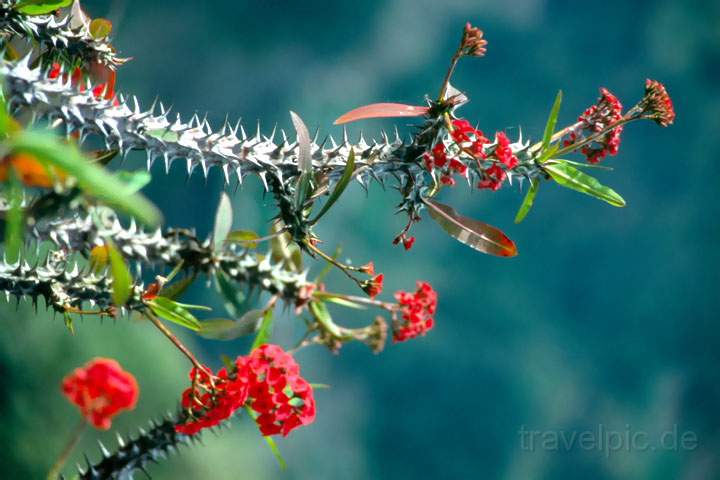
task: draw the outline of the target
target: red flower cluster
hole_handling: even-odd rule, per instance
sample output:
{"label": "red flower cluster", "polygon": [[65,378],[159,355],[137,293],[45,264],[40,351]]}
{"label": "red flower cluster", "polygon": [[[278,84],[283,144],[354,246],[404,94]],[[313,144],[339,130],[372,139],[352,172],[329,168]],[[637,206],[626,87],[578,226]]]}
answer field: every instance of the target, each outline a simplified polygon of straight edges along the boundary
{"label": "red flower cluster", "polygon": [[250,388],[249,393],[250,399],[249,406],[260,415],[256,419],[263,436],[279,434],[286,436],[295,428],[312,423],[315,419],[316,411],[312,388],[310,384],[300,376],[300,368],[291,355],[283,351],[281,347],[275,345],[265,344],[254,350],[246,360],[246,364],[249,371]]}
{"label": "red flower cluster", "polygon": [[[601,95],[596,104],[586,109],[584,113],[578,117],[579,126],[577,130],[570,133],[568,139],[564,141],[564,146],[569,146],[578,140],[598,133],[622,119],[622,104],[613,94],[603,87],[600,91]],[[589,163],[597,163],[609,154],[616,155],[619,149],[623,127],[618,126],[592,142],[582,147],[581,151],[586,157]]]}
{"label": "red flower cluster", "polygon": [[645,94],[640,104],[643,114],[653,119],[661,126],[666,127],[672,124],[675,118],[675,113],[673,103],[663,84],[654,80],[646,79]]}
{"label": "red flower cluster", "polygon": [[425,335],[434,325],[434,321],[433,316],[436,310],[437,302],[437,294],[427,282],[417,282],[417,290],[413,293],[399,291],[394,295],[400,306],[402,322],[396,319],[393,323],[393,338],[395,342],[402,342],[416,337],[420,335]]}
{"label": "red flower cluster", "polygon": [[[100,76],[107,77],[104,82],[98,84],[92,89],[93,95],[97,98],[103,98],[107,100],[113,100],[113,104],[117,106],[119,103],[115,96],[115,89],[116,75],[114,70],[105,67],[99,75]],[[75,67],[70,78],[72,84],[82,92],[86,91],[86,86],[84,80],[85,75],[80,67]],[[59,77],[61,73],[62,67],[60,63],[54,62],[48,73],[48,78],[55,79]],[[63,80],[67,81],[68,76],[66,72],[63,76]]]}
{"label": "red flower cluster", "polygon": [[185,423],[176,426],[176,432],[192,435],[203,429],[217,425],[228,418],[238,409],[244,406],[248,397],[249,387],[248,375],[243,357],[237,357],[234,367],[234,371],[230,372],[224,367],[218,371],[217,375],[213,374],[211,370],[206,367],[202,370],[194,367],[190,372],[191,387],[185,390],[182,395],[182,406],[189,415],[189,419]]}
{"label": "red flower cluster", "polygon": [[[468,166],[458,158],[450,156],[444,143],[438,143],[433,148],[431,153],[426,152],[423,157],[426,168],[430,171],[436,169],[440,169],[440,182],[445,185],[453,186],[455,182],[453,175],[457,173],[463,176],[467,174]],[[461,119],[452,121],[453,128],[450,134],[457,145],[462,149],[477,158],[486,158],[482,148],[489,141],[484,136],[482,131],[473,128],[467,120]]]}
{"label": "red flower cluster", "polygon": [[189,374],[194,386],[185,390],[182,396],[182,405],[189,414],[189,419],[184,423],[175,427],[177,432],[192,435],[203,429],[216,425],[228,418],[238,409],[247,405],[260,415],[256,419],[263,435],[271,435],[280,433],[285,436],[294,428],[311,423],[315,417],[315,405],[312,388],[309,383],[300,376],[300,368],[291,355],[283,351],[280,346],[266,344],[257,348],[247,357],[238,356],[230,372],[224,366],[215,376],[210,369],[200,370],[193,368]]}
{"label": "red flower cluster", "polygon": [[139,389],[134,376],[123,370],[116,360],[104,358],[94,358],[83,367],[75,370],[63,379],[62,386],[63,394],[80,409],[82,415],[95,427],[105,431],[111,427],[112,418],[122,411],[134,408],[139,394]]}
{"label": "red flower cluster", "polygon": [[[519,163],[517,156],[513,152],[510,146],[510,140],[504,132],[497,132],[495,138],[495,148],[492,155],[498,162],[504,165],[509,170],[514,169]],[[484,176],[478,184],[478,188],[485,188],[497,191],[502,185],[507,175],[505,170],[497,163],[494,163],[484,171]]]}

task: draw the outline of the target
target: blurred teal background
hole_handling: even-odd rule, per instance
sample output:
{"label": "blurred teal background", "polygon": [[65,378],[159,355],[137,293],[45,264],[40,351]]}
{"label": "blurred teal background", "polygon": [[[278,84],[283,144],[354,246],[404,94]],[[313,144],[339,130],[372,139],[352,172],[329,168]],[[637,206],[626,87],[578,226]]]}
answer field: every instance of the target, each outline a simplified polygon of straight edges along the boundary
{"label": "blurred teal background", "polygon": [[[538,139],[557,89],[566,93],[559,123],[567,124],[596,99],[598,86],[608,87],[630,107],[641,95],[646,76],[664,81],[676,104],[677,124],[665,130],[649,122],[628,125],[619,156],[605,162],[616,170],[598,175],[622,194],[629,204],[621,210],[554,185],[544,185],[527,220],[517,227],[512,221],[523,195],[511,187],[492,195],[459,186],[441,198],[464,213],[502,228],[519,244],[520,256],[509,260],[485,257],[450,239],[429,220],[416,226],[417,245],[407,253],[389,243],[404,221],[392,212],[398,197],[373,185],[368,196],[355,186],[331,212],[319,231],[330,247],[341,244],[357,263],[372,260],[386,276],[386,292],[412,288],[416,279],[430,280],[441,296],[436,328],[426,338],[390,347],[376,357],[361,345],[349,345],[337,357],[316,346],[298,354],[306,378],[333,386],[317,392],[319,414],[315,423],[278,442],[290,468],[282,474],[254,426],[243,420],[218,436],[205,435],[205,443],[149,470],[156,479],[318,478],[685,479],[720,479],[720,279],[718,177],[720,169],[720,3],[708,1],[461,1],[398,0],[281,2],[277,1],[85,1],[88,13],[114,21],[115,45],[133,60],[119,71],[119,89],[137,94],[146,106],[157,95],[184,115],[207,112],[217,126],[227,113],[253,124],[260,118],[267,133],[276,122],[289,129],[288,109],[299,112],[310,127],[326,132],[336,116],[361,104],[378,101],[421,102],[425,93],[435,95],[465,20],[481,26],[490,42],[486,58],[463,61],[453,82],[473,99],[461,112],[487,132],[503,129]],[[0,345],[2,478],[42,478],[78,417],[58,392],[62,375],[96,355],[113,356],[138,377],[142,390],[139,407],[115,421],[119,432],[130,432],[150,417],[174,407],[185,384],[186,361],[147,324],[85,320],[72,338],[59,319],[36,317],[27,305],[2,307]],[[209,230],[222,186],[218,171],[206,182],[196,175],[187,184],[180,166],[169,177],[157,172],[148,193],[166,213],[167,224]],[[575,433],[599,430],[643,432],[654,447],[666,431],[692,432],[697,439],[695,448],[604,450],[600,448],[523,448],[520,430]],[[237,227],[264,230],[272,211],[271,201],[252,180],[233,196]],[[246,351],[248,342],[201,342],[185,337],[214,366],[221,352],[233,355]],[[297,320],[287,317],[278,327],[278,341],[288,346],[301,331]],[[197,287],[189,300],[220,306],[214,293]],[[350,128],[376,134],[390,122],[370,121]],[[342,312],[347,323],[368,321],[367,313]],[[329,278],[339,290],[353,287],[338,275]],[[98,456],[90,434],[82,447]],[[140,169],[144,156],[139,153],[129,164]],[[94,435],[113,445],[111,432]]]}

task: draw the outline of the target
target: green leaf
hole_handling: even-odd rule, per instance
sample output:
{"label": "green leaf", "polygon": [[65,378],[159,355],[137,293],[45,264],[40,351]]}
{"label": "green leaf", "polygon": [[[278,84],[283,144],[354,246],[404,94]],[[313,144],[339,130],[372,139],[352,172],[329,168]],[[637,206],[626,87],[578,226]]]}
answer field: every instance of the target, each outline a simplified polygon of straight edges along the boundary
{"label": "green leaf", "polygon": [[563,186],[597,198],[617,207],[623,207],[627,204],[622,197],[616,192],[610,188],[602,185],[597,179],[571,166],[559,159],[555,159],[553,164],[544,164],[543,167],[557,183]]}
{"label": "green leaf", "polygon": [[134,172],[126,171],[121,171],[116,174],[116,177],[125,184],[125,191],[128,196],[136,193],[149,184],[152,178],[149,172],[145,170],[139,170]]}
{"label": "green leaf", "polygon": [[66,172],[77,179],[79,185],[82,190],[113,207],[126,213],[148,226],[155,226],[160,223],[161,216],[157,208],[140,194],[128,194],[124,184],[117,178],[100,167],[87,160],[75,146],[61,142],[57,137],[49,133],[30,131],[24,131],[8,141],[9,147],[15,151],[25,151],[35,156],[38,160],[52,165]]}
{"label": "green leaf", "polygon": [[321,302],[316,302],[314,301],[309,303],[309,310],[317,321],[334,337],[341,338],[343,335],[338,325],[334,323],[326,305]]}
{"label": "green leaf", "polygon": [[110,240],[105,239],[110,266],[110,271],[112,278],[112,295],[113,303],[117,306],[124,306],[127,302],[131,294],[132,288],[132,279],[125,260],[115,246]]}
{"label": "green leaf", "polygon": [[189,287],[194,281],[196,277],[195,273],[192,274],[185,277],[180,280],[164,285],[160,292],[161,295],[167,298],[174,300],[180,297]]}
{"label": "green leaf", "polygon": [[199,331],[201,327],[199,321],[187,310],[174,301],[164,297],[159,296],[147,302],[153,313],[163,319],[177,324],[194,331]]}
{"label": "green leaf", "polygon": [[190,310],[212,311],[212,308],[204,305],[191,304],[187,304],[175,301],[176,305],[185,309]]}
{"label": "green leaf", "polygon": [[216,213],[213,232],[213,238],[216,251],[219,251],[222,247],[232,227],[233,213],[231,202],[228,196],[225,192],[222,192],[218,208]]}
{"label": "green leaf", "polygon": [[246,248],[253,249],[257,248],[257,242],[253,241],[260,238],[258,234],[255,232],[247,230],[237,230],[229,233],[226,238],[224,242],[233,243],[239,243],[246,247]]}
{"label": "green leaf", "polygon": [[484,223],[461,215],[451,207],[427,198],[423,199],[432,218],[452,237],[474,249],[487,254],[504,257],[511,257],[517,255],[517,248],[513,241],[497,228]]}
{"label": "green leaf", "polygon": [[[289,233],[285,232],[272,238],[270,243],[271,257],[274,262],[282,263],[283,267],[290,269],[296,272],[302,271],[302,253],[297,245],[293,242]],[[275,222],[272,228],[273,232],[278,232],[281,224]]]}
{"label": "green leaf", "polygon": [[518,211],[515,218],[514,222],[517,224],[523,221],[526,216],[534,204],[535,198],[539,189],[540,182],[537,178],[533,178],[529,180],[530,182],[530,186]]}
{"label": "green leaf", "polygon": [[547,161],[550,164],[557,162],[561,162],[567,164],[575,166],[582,169],[583,168],[596,169],[608,171],[613,171],[613,168],[605,165],[587,163],[579,162],[565,159],[559,160],[561,159],[552,159]]}
{"label": "green leaf", "polygon": [[307,127],[301,118],[294,112],[290,111],[290,116],[296,132],[298,147],[297,161],[300,174],[297,182],[295,196],[295,205],[297,212],[302,209],[311,189],[312,169],[313,169],[311,151],[311,140]]}
{"label": "green leaf", "polygon": [[147,130],[146,134],[152,137],[165,142],[176,142],[179,140],[179,136],[177,132],[173,131],[168,128],[161,128],[159,129]]}
{"label": "green leaf", "polygon": [[303,174],[312,174],[313,164],[312,166],[311,147],[311,138],[307,127],[299,115],[294,112],[290,111],[291,120],[296,131],[298,146],[298,154],[297,158],[298,166],[298,170]]}
{"label": "green leaf", "polygon": [[256,348],[270,341],[272,334],[273,321],[273,317],[274,313],[272,308],[267,308],[263,313],[263,317],[252,345],[250,351],[252,351]]}
{"label": "green leaf", "polygon": [[237,289],[236,285],[232,283],[225,273],[219,270],[218,270],[215,277],[218,292],[222,295],[225,300],[225,305],[226,309],[231,316],[236,317],[240,316],[243,312],[247,310],[247,306],[245,302],[245,297],[243,293]]}
{"label": "green leaf", "polygon": [[277,461],[279,465],[281,470],[287,470],[287,465],[277,445],[272,437],[268,436],[263,436],[266,442],[270,448]]}
{"label": "green leaf", "polygon": [[6,257],[9,262],[15,262],[19,257],[23,243],[24,225],[24,217],[22,205],[23,190],[20,182],[13,168],[9,168],[9,179],[8,198],[9,210],[6,217],[5,234],[4,240]]}
{"label": "green leaf", "polygon": [[264,315],[263,310],[252,310],[245,313],[240,319],[213,319],[201,321],[199,333],[202,337],[218,340],[231,340],[254,333],[258,329],[259,321]]}
{"label": "green leaf", "polygon": [[352,178],[354,172],[355,158],[354,148],[353,150],[351,147],[347,162],[344,169],[341,177],[338,181],[335,188],[317,215],[311,222],[313,224],[317,223],[318,221],[340,197],[348,185]]}
{"label": "green leaf", "polygon": [[92,20],[90,24],[89,30],[91,35],[94,39],[101,39],[109,36],[112,30],[112,24],[109,20],[102,18],[97,18]]}
{"label": "green leaf", "polygon": [[15,6],[16,10],[24,14],[31,15],[44,15],[53,12],[58,9],[70,6],[73,0],[25,0],[20,2]]}
{"label": "green leaf", "polygon": [[561,104],[562,100],[562,90],[559,90],[556,97],[547,121],[544,132],[541,152],[544,152],[549,147],[552,135],[554,134],[559,114]]}
{"label": "green leaf", "polygon": [[73,320],[72,316],[67,312],[64,312],[64,324],[71,334],[71,335],[75,335]]}
{"label": "green leaf", "polygon": [[325,301],[335,303],[347,307],[357,309],[366,309],[367,307],[363,305],[346,299],[341,297],[335,296],[334,294],[323,292],[315,292],[314,295],[316,298],[321,299]]}

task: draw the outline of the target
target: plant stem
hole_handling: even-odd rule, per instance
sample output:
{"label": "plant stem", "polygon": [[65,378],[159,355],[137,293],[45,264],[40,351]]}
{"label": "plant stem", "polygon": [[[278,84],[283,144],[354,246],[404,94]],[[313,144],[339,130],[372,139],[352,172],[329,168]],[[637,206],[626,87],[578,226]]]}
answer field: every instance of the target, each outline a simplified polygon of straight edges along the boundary
{"label": "plant stem", "polygon": [[67,460],[75,446],[76,446],[85,430],[87,423],[85,419],[82,417],[80,421],[73,431],[58,458],[49,471],[47,476],[47,480],[56,480],[58,477],[63,466]]}
{"label": "plant stem", "polygon": [[191,362],[198,370],[206,371],[205,367],[201,365],[192,352],[153,314],[145,312],[146,317],[180,350]]}

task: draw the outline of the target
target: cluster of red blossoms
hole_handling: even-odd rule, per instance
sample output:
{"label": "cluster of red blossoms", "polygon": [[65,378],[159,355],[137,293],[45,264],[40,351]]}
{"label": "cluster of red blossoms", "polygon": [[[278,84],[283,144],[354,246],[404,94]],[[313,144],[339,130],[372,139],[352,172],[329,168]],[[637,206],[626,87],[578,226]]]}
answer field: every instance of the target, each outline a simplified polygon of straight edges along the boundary
{"label": "cluster of red blossoms", "polygon": [[256,420],[263,435],[287,434],[298,426],[310,424],[315,419],[315,404],[312,388],[308,382],[300,376],[300,368],[291,355],[283,351],[280,346],[266,344],[256,348],[248,357],[237,357],[230,372],[225,366],[215,375],[206,367],[203,372],[194,368],[189,372],[193,385],[182,394],[182,404],[190,416],[184,424],[176,426],[176,431],[189,435],[193,435],[203,429],[214,426],[228,418],[238,409],[247,405],[258,414]]}
{"label": "cluster of red blossoms", "polygon": [[[107,100],[113,100],[113,104],[117,106],[119,102],[115,97],[115,88],[116,76],[115,71],[100,65],[93,69],[93,73],[89,76],[94,80],[102,82],[95,85],[92,90],[93,94],[96,98],[103,98]],[[80,67],[75,67],[70,78],[72,85],[76,87],[82,92],[86,91],[85,75]],[[60,77],[62,70],[61,63],[53,63],[48,73],[48,78],[53,79]],[[63,73],[63,81],[67,81],[69,74]]]}
{"label": "cluster of red blossoms", "polygon": [[[577,128],[569,134],[563,145],[568,146],[574,143],[586,135],[593,135],[604,130],[609,126],[619,121],[623,118],[621,102],[610,92],[603,87],[600,91],[601,95],[596,104],[588,108],[578,118]],[[618,153],[623,127],[619,125],[580,149],[586,157],[588,162],[594,164],[599,162],[609,154],[614,156]]]}
{"label": "cluster of red blossoms", "polygon": [[[489,154],[485,150],[486,146],[490,143],[481,130],[474,128],[466,119],[453,120],[450,135],[461,151],[478,160],[492,160],[490,166],[482,170],[482,177],[478,184],[478,188],[487,188],[495,191],[499,189],[507,176],[506,169],[510,170],[516,167],[519,163],[510,146],[510,140],[504,132],[497,132],[495,138],[495,147]],[[465,176],[469,167],[459,159],[451,155],[443,142],[435,145],[430,152],[426,152],[423,156],[424,165],[429,171],[440,170],[440,183],[451,186],[456,183],[452,175],[456,173]]]}
{"label": "cluster of red blossoms", "polygon": [[675,118],[675,113],[673,103],[663,84],[655,80],[647,79],[645,87],[645,94],[640,104],[640,106],[644,115],[655,120],[661,126],[666,127],[672,124]]}
{"label": "cluster of red blossoms", "polygon": [[116,360],[104,358],[96,358],[87,363],[84,367],[76,369],[72,373],[65,377],[62,383],[62,391],[69,401],[77,406],[87,421],[97,428],[103,430],[111,428],[112,418],[123,410],[133,409],[138,399],[139,389],[134,376],[123,370]]}
{"label": "cluster of red blossoms", "polygon": [[394,295],[400,307],[401,316],[401,320],[395,319],[393,323],[393,338],[395,342],[402,342],[416,337],[420,335],[425,335],[434,325],[434,321],[433,316],[436,310],[437,302],[437,294],[427,282],[418,281],[417,284],[417,290],[413,293],[399,291]]}

